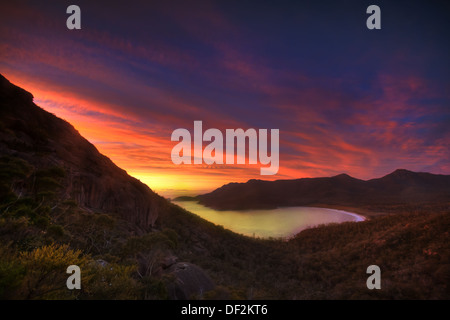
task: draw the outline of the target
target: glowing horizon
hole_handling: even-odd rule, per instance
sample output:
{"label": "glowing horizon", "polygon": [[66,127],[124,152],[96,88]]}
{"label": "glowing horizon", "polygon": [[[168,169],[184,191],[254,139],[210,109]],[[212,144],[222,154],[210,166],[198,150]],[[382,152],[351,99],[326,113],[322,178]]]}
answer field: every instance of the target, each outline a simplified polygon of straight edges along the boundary
{"label": "glowing horizon", "polygon": [[[448,21],[438,7],[426,6],[419,11],[384,3],[384,9],[394,6],[393,12],[404,12],[404,16],[383,17],[385,28],[370,33],[364,25],[364,5],[350,6],[343,11],[338,3],[330,2],[328,6],[342,15],[321,18],[322,6],[313,4],[296,4],[289,8],[273,6],[259,7],[257,2],[244,5],[210,2],[201,4],[202,9],[180,3],[183,9],[175,12],[169,4],[143,2],[135,8],[128,8],[126,24],[121,19],[122,7],[112,3],[106,16],[101,5],[80,1],[83,13],[83,30],[69,31],[65,28],[65,5],[24,3],[1,3],[4,16],[0,31],[0,72],[13,83],[32,93],[36,104],[71,123],[79,132],[117,165],[162,195],[195,194],[210,191],[230,182],[244,182],[251,179],[271,180],[331,176],[343,173],[362,179],[381,177],[399,168],[450,175],[450,84],[447,37],[441,26]],[[275,176],[260,176],[258,165],[209,166],[205,165],[175,166],[169,154],[176,143],[170,141],[171,132],[178,128],[191,128],[194,120],[202,120],[205,128],[280,129],[280,168]],[[433,14],[433,23],[426,19],[427,14]]]}

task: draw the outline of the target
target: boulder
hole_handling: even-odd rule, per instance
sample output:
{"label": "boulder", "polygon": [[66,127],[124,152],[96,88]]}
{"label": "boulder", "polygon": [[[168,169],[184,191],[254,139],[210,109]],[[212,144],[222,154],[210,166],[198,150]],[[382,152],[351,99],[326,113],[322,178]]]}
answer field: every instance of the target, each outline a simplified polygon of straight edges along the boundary
{"label": "boulder", "polygon": [[214,284],[207,274],[199,267],[193,264],[185,262],[180,262],[172,265],[167,271],[167,272],[175,277],[175,281],[169,285],[168,290],[170,299],[181,300],[191,299],[195,297],[197,298],[201,298],[205,292],[212,290],[215,286]]}

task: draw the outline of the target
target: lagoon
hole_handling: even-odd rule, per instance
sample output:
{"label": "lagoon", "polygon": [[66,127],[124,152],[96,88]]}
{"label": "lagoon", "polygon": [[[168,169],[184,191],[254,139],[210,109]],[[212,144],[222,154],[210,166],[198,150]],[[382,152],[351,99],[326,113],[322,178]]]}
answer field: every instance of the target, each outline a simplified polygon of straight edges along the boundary
{"label": "lagoon", "polygon": [[267,238],[271,237],[276,238],[288,238],[293,236],[302,230],[324,224],[335,223],[339,223],[351,221],[363,221],[365,218],[357,214],[335,209],[311,207],[285,207],[267,210],[231,210],[221,211],[210,208],[200,204],[196,201],[174,201],[172,202],[187,210],[217,225],[221,225],[225,228],[237,233],[253,237]]}

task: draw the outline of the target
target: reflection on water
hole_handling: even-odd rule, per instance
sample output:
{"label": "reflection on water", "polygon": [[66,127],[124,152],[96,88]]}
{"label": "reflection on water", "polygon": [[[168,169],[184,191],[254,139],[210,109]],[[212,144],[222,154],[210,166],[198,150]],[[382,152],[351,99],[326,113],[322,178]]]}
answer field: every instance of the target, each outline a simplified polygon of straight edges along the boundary
{"label": "reflection on water", "polygon": [[225,228],[244,235],[267,238],[270,237],[280,237],[284,238],[292,236],[304,229],[322,224],[335,223],[339,223],[349,221],[362,221],[364,218],[353,213],[333,209],[309,207],[287,207],[270,210],[266,210],[218,211],[204,206],[194,201],[174,201],[172,202],[199,216],[217,225],[221,225]]}

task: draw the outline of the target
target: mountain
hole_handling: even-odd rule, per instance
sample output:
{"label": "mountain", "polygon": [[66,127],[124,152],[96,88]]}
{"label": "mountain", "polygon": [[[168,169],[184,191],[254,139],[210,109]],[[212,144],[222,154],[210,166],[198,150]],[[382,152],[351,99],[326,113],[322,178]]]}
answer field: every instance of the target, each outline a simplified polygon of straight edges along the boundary
{"label": "mountain", "polygon": [[[34,104],[32,94],[10,83],[4,76],[0,75],[0,299],[6,297],[31,299],[52,298],[156,298],[167,297],[175,299],[185,298],[214,288],[214,284],[201,268],[192,263],[180,261],[177,254],[182,254],[192,246],[191,233],[186,233],[185,247],[178,249],[178,233],[166,227],[175,219],[180,221],[190,218],[188,213],[170,203],[103,155],[70,124]],[[77,295],[62,291],[60,284],[65,282],[66,258],[83,268],[93,282],[84,284],[85,290]],[[203,227],[190,226],[197,233],[205,232]],[[59,269],[59,278],[47,278]]]}
{"label": "mountain", "polygon": [[450,176],[410,171],[401,168],[383,177],[366,181],[356,179],[345,174],[341,174],[333,177],[315,178],[307,178],[292,180],[265,181],[261,180],[250,180],[245,183],[229,183],[209,193],[197,196],[198,201],[207,206],[222,210],[263,209],[287,206],[347,206],[356,207],[360,206],[389,205],[444,203],[450,203]]}
{"label": "mountain", "polygon": [[1,154],[26,159],[31,165],[41,169],[58,167],[67,173],[61,182],[64,187],[59,195],[60,200],[73,199],[81,206],[90,210],[107,212],[116,214],[123,218],[137,228],[148,230],[154,225],[159,215],[164,199],[153,192],[144,184],[130,176],[126,172],[115,165],[110,159],[99,153],[97,149],[77,132],[71,124],[45,111],[34,104],[32,95],[24,90],[13,85],[0,74],[0,117],[1,121],[0,144]]}

